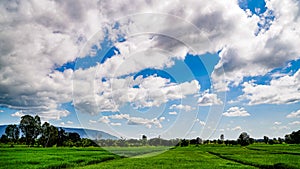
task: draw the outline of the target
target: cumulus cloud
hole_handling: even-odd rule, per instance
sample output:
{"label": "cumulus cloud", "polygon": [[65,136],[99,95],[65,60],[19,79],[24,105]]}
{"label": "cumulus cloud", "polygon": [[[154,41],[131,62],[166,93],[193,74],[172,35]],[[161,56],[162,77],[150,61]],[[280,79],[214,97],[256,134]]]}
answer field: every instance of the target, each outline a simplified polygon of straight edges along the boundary
{"label": "cumulus cloud", "polygon": [[0,110],[0,113],[5,112],[2,110]]}
{"label": "cumulus cloud", "polygon": [[282,122],[274,122],[274,125],[278,125],[282,124]]}
{"label": "cumulus cloud", "polygon": [[[119,107],[126,103],[130,103],[134,108],[138,108],[158,106],[172,100],[183,99],[190,95],[198,94],[200,87],[198,80],[193,80],[189,82],[178,83],[174,83],[170,82],[170,79],[163,78],[156,75],[152,75],[147,77],[143,78],[139,76],[135,78],[133,76],[129,76],[125,78],[114,78],[103,81],[100,79],[96,82],[100,85],[95,86],[95,90],[89,93],[83,89],[79,89],[74,92],[75,99],[74,100],[76,108],[83,112],[87,112],[92,114],[97,113],[103,111],[111,111],[115,112],[119,110]],[[84,80],[81,81],[85,84]]]}
{"label": "cumulus cloud", "polygon": [[300,125],[300,121],[292,121],[294,122],[290,122],[289,125]]}
{"label": "cumulus cloud", "polygon": [[110,123],[110,125],[115,126],[121,126],[123,124],[119,123],[112,123],[114,122]]}
{"label": "cumulus cloud", "polygon": [[[261,16],[252,15],[239,8],[237,1],[231,1],[225,2],[216,0],[208,1],[202,0],[198,1],[186,0],[184,7],[181,2],[168,1],[164,3],[158,0],[146,1],[122,1],[113,3],[107,0],[99,2],[95,0],[87,1],[82,0],[70,1],[14,1],[2,0],[0,4],[1,21],[0,44],[0,106],[21,110],[27,114],[38,114],[47,119],[59,119],[70,114],[60,109],[62,103],[71,102],[74,93],[74,104],[80,112],[86,112],[94,114],[103,111],[117,111],[122,104],[130,102],[136,107],[145,107],[158,106],[171,100],[184,98],[198,92],[200,87],[198,81],[192,81],[175,84],[157,77],[133,79],[130,75],[146,68],[155,68],[159,69],[172,66],[175,60],[183,60],[187,53],[195,54],[214,53],[219,51],[220,60],[212,75],[214,87],[219,91],[228,89],[228,85],[236,85],[242,81],[243,77],[262,75],[274,68],[282,66],[287,61],[296,59],[299,55],[299,2],[294,0],[278,1],[267,1],[267,12]],[[121,51],[116,56],[109,58],[104,62],[90,68],[74,70],[67,68],[62,72],[55,69],[67,63],[75,61],[78,56],[95,55],[95,51],[91,50],[91,46],[96,46],[98,50],[105,36]],[[257,23],[262,21],[266,14],[271,11],[276,16],[268,28],[258,32]],[[221,102],[212,95],[208,95],[199,102],[205,105]],[[295,96],[285,95],[284,103],[298,102],[298,91],[292,90]],[[259,104],[260,100],[249,97],[251,104]],[[76,77],[74,83],[76,91],[72,92],[72,76]],[[140,88],[135,88],[127,82],[137,83]],[[121,42],[116,41],[121,35],[126,40]],[[280,98],[274,98],[271,102],[280,103]],[[142,33],[149,33],[142,36],[134,36]],[[103,77],[108,77],[107,81],[102,81]],[[87,47],[78,53],[85,44]],[[137,13],[146,13],[143,15],[133,15]],[[249,89],[253,88],[250,83]]]}
{"label": "cumulus cloud", "polygon": [[108,124],[110,121],[109,117],[107,116],[102,116],[98,121],[102,123],[104,123]]}
{"label": "cumulus cloud", "polygon": [[[220,60],[214,71],[212,76],[215,83],[214,85],[217,89],[224,90],[228,90],[228,85],[238,85],[243,79],[243,77],[250,76],[256,76],[263,75],[275,68],[285,66],[284,64],[289,61],[299,58],[300,53],[297,46],[300,45],[298,40],[300,36],[299,31],[299,2],[294,0],[288,0],[283,3],[280,1],[266,1],[267,11],[258,19],[263,20],[271,13],[274,15],[275,19],[268,24],[266,24],[266,27],[261,27],[262,31],[255,35],[254,31],[258,28],[253,27],[254,22],[258,22],[253,20],[244,18],[241,17],[239,21],[235,20],[240,23],[244,22],[250,27],[232,31],[235,33],[229,42],[227,46],[223,48],[219,55],[220,56]],[[226,75],[221,72],[225,71]],[[243,33],[243,38],[240,38]]]}
{"label": "cumulus cloud", "polygon": [[73,124],[73,122],[71,121],[67,121],[67,124]]}
{"label": "cumulus cloud", "polygon": [[209,93],[207,92],[209,91],[205,91],[200,97],[198,100],[198,105],[201,106],[206,106],[219,105],[224,103],[217,97],[217,94]]}
{"label": "cumulus cloud", "polygon": [[10,115],[13,117],[21,117],[25,115],[22,111],[18,111],[12,114]]}
{"label": "cumulus cloud", "polygon": [[177,115],[177,112],[176,111],[172,111],[167,114],[173,115]]}
{"label": "cumulus cloud", "polygon": [[98,122],[95,120],[89,120],[89,123],[94,124]]}
{"label": "cumulus cloud", "polygon": [[207,124],[203,121],[199,121],[199,123],[201,126],[205,126]]}
{"label": "cumulus cloud", "polygon": [[175,109],[187,111],[195,110],[196,109],[188,105],[179,104],[179,105],[174,104],[170,106],[169,109]]}
{"label": "cumulus cloud", "polygon": [[[27,114],[39,114],[42,112],[45,117],[52,113],[55,110],[59,110],[59,104],[72,101],[72,70],[66,69],[63,73],[54,69],[68,62],[73,61],[77,58],[78,53],[89,37],[101,28],[101,21],[96,1],[86,2],[77,0],[73,2],[69,1],[60,2],[58,1],[27,1],[22,2],[5,0],[0,2],[0,11],[1,15],[0,20],[1,24],[0,41],[0,58],[1,62],[0,71],[0,105],[3,106],[20,110]],[[62,116],[58,113],[57,116]]]}
{"label": "cumulus cloud", "polygon": [[239,117],[250,116],[250,115],[243,107],[239,108],[241,107],[233,107],[229,108],[225,113],[224,111],[223,116],[232,117]]}
{"label": "cumulus cloud", "polygon": [[249,100],[249,105],[268,104],[289,104],[296,103],[300,101],[300,94],[299,90],[300,86],[300,70],[299,70],[293,75],[286,75],[281,77],[277,79],[273,79],[271,80],[269,85],[267,84],[256,84],[252,81],[243,83],[243,95],[238,99],[244,100],[242,99]]}
{"label": "cumulus cloud", "polygon": [[152,128],[150,127],[154,126],[158,128],[162,128],[161,121],[162,123],[165,119],[165,117],[161,117],[158,119],[156,118],[150,119],[139,117],[133,117],[128,114],[113,114],[115,115],[103,116],[97,121],[104,123],[109,124],[107,123],[114,124],[118,124],[110,121],[113,120],[124,120],[128,121],[125,123],[128,125],[143,125],[148,128]]}
{"label": "cumulus cloud", "polygon": [[289,118],[300,118],[300,110],[296,110],[298,111],[294,111],[287,115],[286,117]]}
{"label": "cumulus cloud", "polygon": [[233,131],[238,131],[242,130],[241,126],[237,126],[231,129]]}

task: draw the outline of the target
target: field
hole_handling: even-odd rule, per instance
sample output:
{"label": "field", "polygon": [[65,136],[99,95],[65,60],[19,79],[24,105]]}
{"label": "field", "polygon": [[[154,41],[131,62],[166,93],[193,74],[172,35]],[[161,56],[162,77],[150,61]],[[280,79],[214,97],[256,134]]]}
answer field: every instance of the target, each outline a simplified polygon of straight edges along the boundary
{"label": "field", "polygon": [[119,156],[111,153],[100,148],[26,148],[22,147],[10,148],[0,148],[0,168],[76,168],[80,169],[117,168],[176,168],[300,168],[300,145],[275,145],[256,144],[245,147],[218,145],[207,145],[184,147],[178,147],[165,151],[163,147],[140,147],[130,148],[112,147],[108,150],[116,152],[120,155],[123,153],[128,157]]}

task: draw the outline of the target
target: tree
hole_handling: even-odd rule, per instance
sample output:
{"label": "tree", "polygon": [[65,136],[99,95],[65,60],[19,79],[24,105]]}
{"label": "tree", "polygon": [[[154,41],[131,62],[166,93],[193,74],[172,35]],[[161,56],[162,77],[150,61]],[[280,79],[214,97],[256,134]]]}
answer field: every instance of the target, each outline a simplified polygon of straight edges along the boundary
{"label": "tree", "polygon": [[238,141],[238,143],[242,146],[246,146],[250,144],[250,137],[246,132],[242,132],[239,137],[237,141]]}
{"label": "tree", "polygon": [[71,133],[67,133],[67,137],[68,135],[67,139],[73,141],[71,142],[75,143],[81,140],[80,135],[78,133],[74,132],[69,132]]}
{"label": "tree", "polygon": [[146,135],[142,135],[142,144],[145,145],[147,144],[147,136]]}
{"label": "tree", "polygon": [[221,134],[220,136],[220,140],[224,141],[224,134]]}
{"label": "tree", "polygon": [[42,125],[41,130],[41,137],[39,139],[39,144],[40,144],[44,147],[51,147],[56,144],[57,144],[58,138],[58,129],[52,125],[51,125],[47,122],[46,122]]}
{"label": "tree", "polygon": [[17,142],[19,138],[20,132],[18,126],[14,124],[13,125],[11,124],[7,126],[5,130],[5,133],[9,139],[13,142]]}
{"label": "tree", "polygon": [[64,141],[66,141],[67,137],[67,133],[65,131],[61,126],[58,130],[58,135],[57,146],[60,147],[58,146],[63,146]]}
{"label": "tree", "polygon": [[269,140],[270,139],[266,136],[263,137],[265,144],[268,144]]}
{"label": "tree", "polygon": [[39,116],[37,116],[33,117],[29,115],[25,115],[21,117],[20,125],[19,125],[22,132],[26,140],[26,144],[29,146],[30,145],[34,145],[35,140],[40,133],[41,123]]}
{"label": "tree", "polygon": [[5,135],[3,134],[0,139],[0,142],[6,144],[10,141],[9,140],[7,136],[8,135]]}
{"label": "tree", "polygon": [[224,134],[221,134],[220,136],[220,140],[218,140],[218,144],[223,144],[224,142]]}
{"label": "tree", "polygon": [[297,132],[293,131],[291,134],[287,134],[285,137],[285,142],[291,144],[300,144],[300,130],[296,131]]}

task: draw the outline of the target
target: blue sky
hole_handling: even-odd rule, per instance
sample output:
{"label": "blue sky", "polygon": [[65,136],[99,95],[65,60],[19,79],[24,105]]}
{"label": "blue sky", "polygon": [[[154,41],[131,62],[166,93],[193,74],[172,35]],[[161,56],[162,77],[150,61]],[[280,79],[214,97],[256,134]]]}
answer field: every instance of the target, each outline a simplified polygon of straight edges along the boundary
{"label": "blue sky", "polygon": [[[26,2],[18,4],[19,8],[14,8],[13,2],[6,2],[0,10],[8,16],[5,35],[0,34],[0,44],[7,42],[1,47],[0,82],[0,124],[18,123],[23,114],[40,115],[43,121],[48,121],[57,126],[80,127],[104,131],[120,137],[137,138],[144,134],[150,137],[177,138],[193,138],[198,137],[214,139],[223,134],[229,139],[236,139],[241,132],[245,131],[255,138],[261,138],[266,135],[272,138],[282,137],[286,134],[299,129],[300,123],[300,102],[299,81],[300,53],[298,48],[299,30],[299,2],[292,0],[284,2],[257,0],[240,0],[236,2],[210,2],[200,1],[196,3],[187,1],[184,7],[177,3],[165,6],[156,1],[150,4],[145,2],[129,3],[114,3],[103,1],[105,8],[96,6],[94,0],[88,3],[83,1],[77,4],[59,4],[53,3],[29,4],[35,6],[47,6],[58,13],[47,12],[48,16],[56,19],[43,18],[46,22],[34,18],[42,18],[46,14],[35,7],[31,14]],[[75,16],[73,9],[81,9]],[[18,21],[14,18],[22,16]]]}

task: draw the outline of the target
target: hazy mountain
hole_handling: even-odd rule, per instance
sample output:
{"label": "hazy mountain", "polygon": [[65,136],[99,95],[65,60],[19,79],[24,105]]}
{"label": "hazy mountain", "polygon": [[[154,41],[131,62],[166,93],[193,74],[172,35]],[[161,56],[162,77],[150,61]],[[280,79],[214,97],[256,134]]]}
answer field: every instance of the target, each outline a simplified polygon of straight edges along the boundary
{"label": "hazy mountain", "polygon": [[[81,137],[82,138],[99,139],[111,139],[115,140],[116,139],[120,139],[117,137],[102,131],[87,129],[79,128],[75,128],[61,127],[67,132],[74,132],[78,133]],[[7,126],[8,125],[0,125],[0,138],[2,134],[5,134],[5,130]]]}

